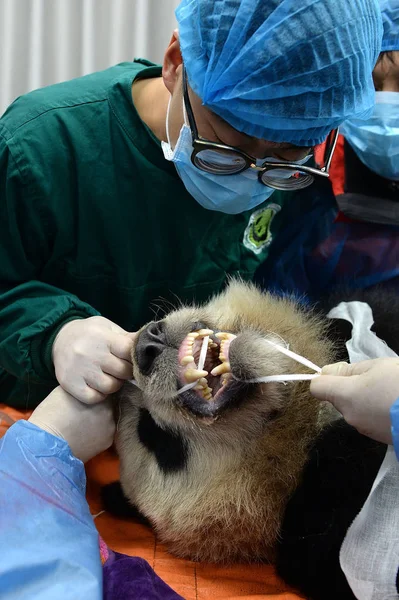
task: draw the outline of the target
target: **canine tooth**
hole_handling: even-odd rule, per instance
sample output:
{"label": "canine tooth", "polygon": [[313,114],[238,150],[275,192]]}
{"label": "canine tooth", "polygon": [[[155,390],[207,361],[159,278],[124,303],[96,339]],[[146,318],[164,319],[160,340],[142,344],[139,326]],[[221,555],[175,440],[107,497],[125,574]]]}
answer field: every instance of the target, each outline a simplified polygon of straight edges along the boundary
{"label": "canine tooth", "polygon": [[214,333],[213,330],[207,329],[201,329],[197,332],[199,336],[205,336],[212,335]]}
{"label": "canine tooth", "polygon": [[230,373],[226,373],[221,376],[221,383],[222,385],[226,385],[226,384],[229,380],[231,378],[231,374]]}
{"label": "canine tooth", "polygon": [[194,357],[189,355],[185,356],[181,359],[180,364],[182,366],[186,366],[191,363],[194,362]]}
{"label": "canine tooth", "polygon": [[197,332],[192,332],[187,335],[188,340],[189,339],[193,339],[192,340],[196,339],[199,335]]}
{"label": "canine tooth", "polygon": [[184,377],[188,383],[192,383],[208,375],[208,371],[195,369],[187,369],[184,373]]}
{"label": "canine tooth", "polygon": [[231,372],[230,367],[230,363],[228,362],[223,362],[223,363],[214,368],[211,372],[211,375],[216,376]]}
{"label": "canine tooth", "polygon": [[224,340],[228,339],[227,337],[229,334],[225,332],[219,332],[215,334],[216,337],[222,340]]}
{"label": "canine tooth", "polygon": [[218,344],[215,344],[217,343],[211,341],[210,343],[210,347],[213,349],[218,348]]}
{"label": "canine tooth", "polygon": [[225,332],[219,332],[215,334],[216,336],[217,337],[222,340],[232,340],[236,338],[236,335],[231,333]]}

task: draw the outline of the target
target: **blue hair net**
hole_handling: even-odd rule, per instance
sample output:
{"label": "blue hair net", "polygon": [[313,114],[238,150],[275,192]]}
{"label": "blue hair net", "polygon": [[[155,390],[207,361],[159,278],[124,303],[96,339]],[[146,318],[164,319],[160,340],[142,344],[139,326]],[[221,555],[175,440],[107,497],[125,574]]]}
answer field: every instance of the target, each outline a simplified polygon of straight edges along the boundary
{"label": "blue hair net", "polygon": [[371,74],[380,52],[382,34],[381,15],[377,0],[256,0],[183,0],[176,11],[179,28],[181,49],[191,87],[205,105],[238,130],[255,137],[276,142],[288,142],[301,146],[312,146],[322,142],[330,131],[347,119],[356,116],[367,117],[374,104],[374,88]]}
{"label": "blue hair net", "polygon": [[382,0],[380,1],[383,23],[383,32],[382,51],[395,51],[399,50],[399,0]]}

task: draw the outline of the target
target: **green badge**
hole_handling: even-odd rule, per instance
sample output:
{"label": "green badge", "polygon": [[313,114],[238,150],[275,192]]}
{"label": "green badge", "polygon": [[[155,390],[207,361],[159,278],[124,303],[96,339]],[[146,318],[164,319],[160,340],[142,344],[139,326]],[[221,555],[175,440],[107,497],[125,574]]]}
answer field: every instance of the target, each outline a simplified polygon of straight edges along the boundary
{"label": "green badge", "polygon": [[272,241],[271,226],[273,218],[282,208],[277,204],[272,203],[260,209],[252,214],[244,234],[243,242],[245,247],[256,254],[260,254],[264,249],[270,245]]}

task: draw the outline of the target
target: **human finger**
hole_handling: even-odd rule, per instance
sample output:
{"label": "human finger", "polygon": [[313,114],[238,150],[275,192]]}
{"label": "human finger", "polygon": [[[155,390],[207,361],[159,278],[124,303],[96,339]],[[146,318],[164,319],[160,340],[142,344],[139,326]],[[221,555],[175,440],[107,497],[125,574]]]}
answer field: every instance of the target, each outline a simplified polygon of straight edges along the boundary
{"label": "human finger", "polygon": [[354,375],[350,377],[346,376],[330,375],[321,375],[311,381],[310,390],[311,394],[320,400],[332,403],[343,415],[346,405],[350,402],[358,384],[359,375]]}
{"label": "human finger", "polygon": [[376,366],[382,366],[380,365],[388,359],[368,359],[370,360],[359,361],[361,362],[352,363],[340,362],[324,366],[321,371],[321,375],[346,376],[360,375],[369,371]]}
{"label": "human finger", "polygon": [[110,338],[109,343],[109,348],[111,353],[115,356],[121,359],[131,362],[131,354],[133,346],[133,342],[132,338],[128,335],[113,334]]}
{"label": "human finger", "polygon": [[98,401],[104,400],[107,395],[114,393],[120,389],[123,384],[123,380],[114,377],[105,373],[101,372],[100,375],[97,371],[92,373],[87,373],[85,377],[85,381],[88,386],[95,391],[100,393],[101,397]]}
{"label": "human finger", "polygon": [[106,357],[105,357],[101,364],[102,371],[107,374],[112,376],[118,379],[124,380],[132,378],[132,366],[131,362],[123,359],[118,358],[112,354],[110,354]]}
{"label": "human finger", "polygon": [[75,398],[81,402],[85,404],[95,404],[101,402],[106,398],[106,394],[105,394],[93,387],[89,386],[83,378],[79,378],[79,381],[66,381],[65,383],[61,383],[61,387],[68,393]]}

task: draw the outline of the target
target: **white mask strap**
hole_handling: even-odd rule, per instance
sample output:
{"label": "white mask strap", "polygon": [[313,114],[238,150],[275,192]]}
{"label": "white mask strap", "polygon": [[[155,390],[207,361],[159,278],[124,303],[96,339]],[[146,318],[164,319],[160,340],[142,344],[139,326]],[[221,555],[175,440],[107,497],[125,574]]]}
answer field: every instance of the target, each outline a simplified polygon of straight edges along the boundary
{"label": "white mask strap", "polygon": [[[169,122],[171,103],[172,99],[172,95],[170,95],[167,111],[166,120],[166,131],[167,139],[170,146],[170,139]],[[182,105],[184,120],[184,124],[188,126],[188,123],[186,110],[184,100],[184,98],[182,98]]]}
{"label": "white mask strap", "polygon": [[187,114],[184,99],[184,97],[183,96],[182,102],[183,110],[184,124],[189,127]]}

